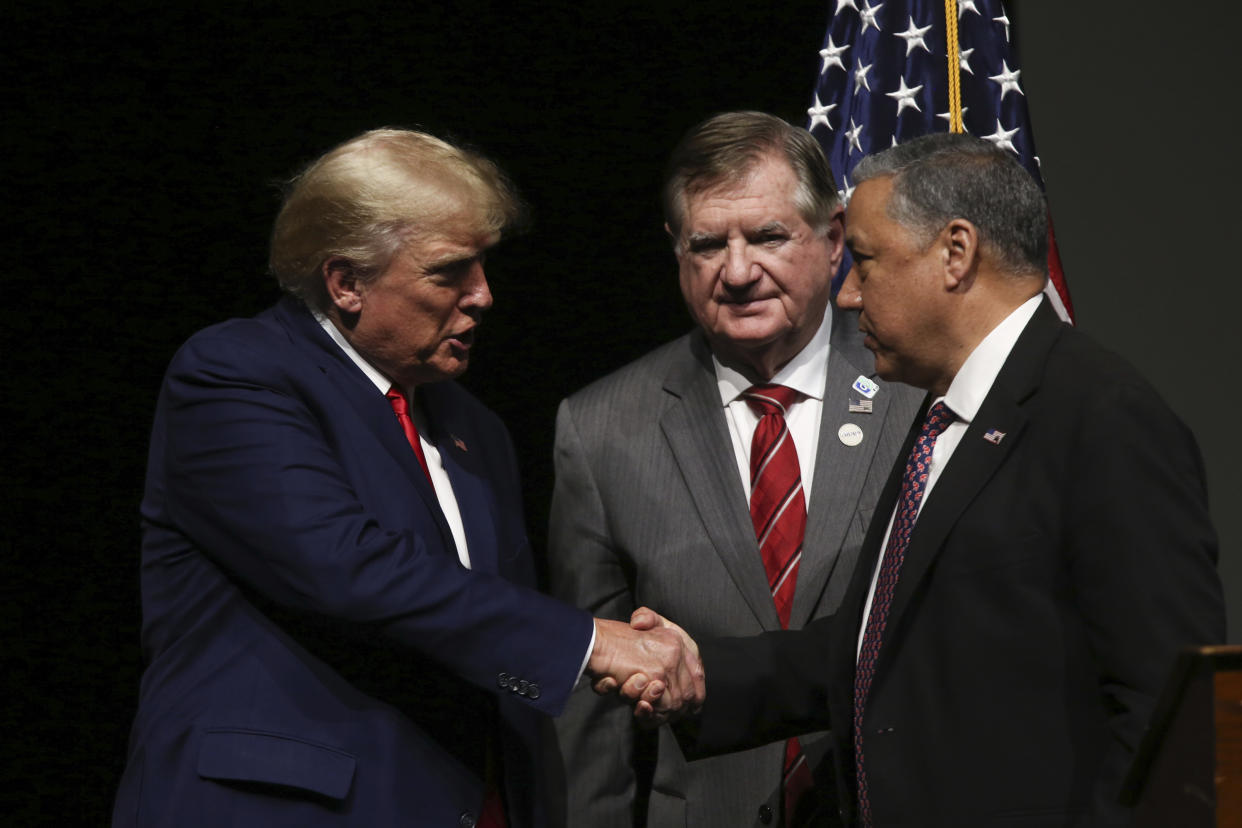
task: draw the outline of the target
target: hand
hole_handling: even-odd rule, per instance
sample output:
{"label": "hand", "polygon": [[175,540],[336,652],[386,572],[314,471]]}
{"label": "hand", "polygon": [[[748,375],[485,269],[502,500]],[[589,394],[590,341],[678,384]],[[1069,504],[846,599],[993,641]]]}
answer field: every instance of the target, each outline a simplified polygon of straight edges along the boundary
{"label": "hand", "polygon": [[625,697],[635,702],[635,717],[646,723],[660,723],[686,712],[696,712],[701,708],[705,695],[705,678],[696,643],[679,627],[649,609],[641,608],[633,614],[630,625],[596,618],[596,642],[586,669],[595,679],[594,690],[601,694],[617,690]]}

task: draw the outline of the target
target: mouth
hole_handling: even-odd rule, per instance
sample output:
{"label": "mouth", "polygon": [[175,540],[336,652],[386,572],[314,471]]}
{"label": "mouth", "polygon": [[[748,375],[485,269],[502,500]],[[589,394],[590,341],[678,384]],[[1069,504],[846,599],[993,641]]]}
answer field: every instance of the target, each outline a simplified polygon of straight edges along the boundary
{"label": "mouth", "polygon": [[723,296],[717,298],[717,302],[722,306],[727,307],[736,312],[742,313],[751,312],[763,308],[774,297],[735,297]]}
{"label": "mouth", "polygon": [[449,335],[445,340],[450,346],[457,350],[468,351],[474,343],[476,332],[476,328],[472,327],[451,335]]}

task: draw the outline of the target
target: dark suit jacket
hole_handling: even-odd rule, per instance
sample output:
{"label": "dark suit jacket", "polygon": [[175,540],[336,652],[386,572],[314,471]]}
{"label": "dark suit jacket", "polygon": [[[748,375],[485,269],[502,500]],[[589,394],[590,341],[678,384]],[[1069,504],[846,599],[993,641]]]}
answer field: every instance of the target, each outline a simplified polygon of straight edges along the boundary
{"label": "dark suit jacket", "polygon": [[[718,389],[710,349],[700,330],[655,350],[563,401],[558,415],[555,488],[549,534],[550,571],[555,595],[602,616],[627,619],[637,606],[648,605],[680,624],[693,636],[748,635],[781,628],[763,566]],[[785,747],[776,744],[688,764],[668,728],[658,730],[654,771],[644,775],[642,736],[636,736],[631,708],[614,697],[598,697],[583,682],[556,723],[562,757],[549,770],[565,769],[569,828],[629,828],[637,818],[650,828],[759,828],[778,811]],[[814,480],[790,626],[796,628],[836,610],[849,583],[869,519],[922,395],[908,386],[879,382],[872,413],[849,412],[850,387],[859,375],[873,375],[874,358],[861,344],[856,313],[836,310],[833,317]],[[812,765],[831,783],[831,763],[821,759],[830,742],[824,733],[801,740]],[[860,426],[865,436],[858,446],[843,445],[837,433],[846,422]],[[831,784],[821,787],[831,811]]]}
{"label": "dark suit jacket", "polygon": [[[870,795],[876,826],[1074,826],[1124,824],[1127,816],[1116,803],[1120,782],[1178,647],[1223,641],[1224,609],[1200,455],[1192,435],[1130,366],[1058,320],[1045,302],[1025,330],[926,503],[913,532],[898,583],[863,723]],[[712,751],[851,720],[856,644],[872,571],[900,483],[904,459],[898,461],[877,509],[854,579],[837,615],[797,633],[702,643],[709,693],[694,749]],[[837,727],[840,779],[854,792],[850,726]],[[982,438],[991,428],[1005,433],[998,445]],[[914,424],[903,458],[920,427]]]}
{"label": "dark suit jacket", "polygon": [[593,632],[591,617],[531,591],[533,568],[522,519],[519,482],[509,435],[496,417],[454,382],[430,384],[419,391],[461,511],[474,569],[462,568],[439,505],[385,398],[331,340],[300,303],[287,299],[252,320],[233,320],[196,334],[175,356],[166,377],[155,417],[143,506],[142,590],[146,668],[126,769],[114,810],[115,825],[459,826],[478,813],[484,796],[484,771],[501,750],[512,826],[542,824],[533,764],[538,718],[562,709]]}

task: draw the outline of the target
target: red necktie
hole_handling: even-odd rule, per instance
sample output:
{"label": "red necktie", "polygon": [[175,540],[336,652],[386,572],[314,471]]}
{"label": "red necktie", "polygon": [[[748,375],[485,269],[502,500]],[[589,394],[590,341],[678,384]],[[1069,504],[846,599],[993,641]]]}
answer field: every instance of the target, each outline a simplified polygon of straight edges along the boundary
{"label": "red necktie", "polygon": [[864,828],[869,828],[873,824],[867,779],[865,771],[862,733],[863,715],[895,588],[930,471],[932,450],[938,437],[956,419],[953,413],[941,400],[930,409],[905,468],[898,504],[877,581],[856,668],[854,695],[854,744],[860,820]]}
{"label": "red necktie", "polygon": [[[493,765],[496,764],[493,754],[497,753],[497,745],[488,744],[488,768],[485,798],[482,811],[477,822],[477,828],[506,828],[507,824],[503,803],[494,775]],[[386,395],[409,443],[413,449],[424,472],[430,482],[431,478],[416,426],[411,418],[407,400],[397,387],[393,386]]]}
{"label": "red necktie", "polygon": [[[794,389],[778,385],[756,385],[744,392],[743,397],[759,418],[752,441],[750,462],[751,484],[750,511],[771,593],[782,628],[788,629],[806,524],[806,510],[797,452],[785,418],[786,411],[798,396]],[[797,740],[787,739],[782,787],[785,825],[790,825],[799,799],[811,789],[814,781]]]}
{"label": "red necktie", "polygon": [[413,449],[419,462],[429,482],[431,481],[428,465],[421,445],[417,429],[409,412],[409,407],[407,399],[397,387],[393,385],[386,394],[398,421],[402,428],[407,440]]}

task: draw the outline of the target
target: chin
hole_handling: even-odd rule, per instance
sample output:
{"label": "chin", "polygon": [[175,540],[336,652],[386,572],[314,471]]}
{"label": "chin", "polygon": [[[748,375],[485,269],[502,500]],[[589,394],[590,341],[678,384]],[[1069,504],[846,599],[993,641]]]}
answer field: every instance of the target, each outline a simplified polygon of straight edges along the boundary
{"label": "chin", "polygon": [[883,380],[891,382],[897,382],[901,381],[898,368],[894,363],[877,354],[876,353],[874,363],[874,369],[876,374]]}
{"label": "chin", "polygon": [[735,324],[724,327],[717,335],[720,339],[734,343],[741,347],[753,348],[766,346],[790,337],[792,330],[789,326],[776,326],[769,323],[765,324]]}
{"label": "chin", "polygon": [[438,382],[458,378],[466,372],[467,362],[463,360],[448,364],[424,364],[417,373],[416,385]]}

